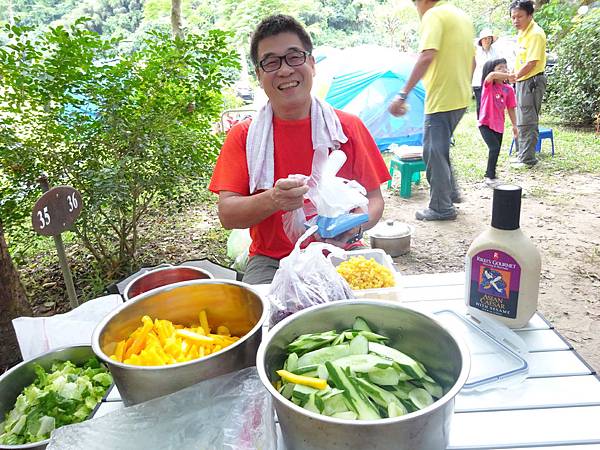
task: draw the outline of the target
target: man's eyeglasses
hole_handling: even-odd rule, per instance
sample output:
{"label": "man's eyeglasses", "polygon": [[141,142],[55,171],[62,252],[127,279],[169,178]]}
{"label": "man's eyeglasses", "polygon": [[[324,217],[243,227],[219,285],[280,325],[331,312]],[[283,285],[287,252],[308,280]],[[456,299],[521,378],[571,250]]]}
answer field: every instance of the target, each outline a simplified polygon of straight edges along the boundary
{"label": "man's eyeglasses", "polygon": [[270,56],[265,58],[259,62],[259,66],[261,67],[264,72],[273,72],[280,69],[284,60],[288,66],[292,67],[296,67],[301,65],[305,63],[308,55],[311,53],[304,51],[293,51],[288,53],[283,56]]}

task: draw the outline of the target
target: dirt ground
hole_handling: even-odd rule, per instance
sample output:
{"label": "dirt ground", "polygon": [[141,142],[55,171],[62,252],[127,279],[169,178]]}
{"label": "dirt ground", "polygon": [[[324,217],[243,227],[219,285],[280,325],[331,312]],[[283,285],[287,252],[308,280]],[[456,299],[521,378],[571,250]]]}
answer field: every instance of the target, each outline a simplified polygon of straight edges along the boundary
{"label": "dirt ground", "polygon": [[[505,180],[521,186],[524,192],[521,213],[521,228],[533,241],[542,254],[542,269],[538,309],[596,371],[600,372],[600,176],[555,174],[551,176],[544,173],[540,163],[535,169],[511,173],[505,168]],[[463,202],[457,205],[459,212],[457,220],[450,222],[419,222],[414,217],[414,212],[427,206],[429,198],[427,181],[414,185],[411,199],[400,198],[397,189],[383,192],[386,204],[383,218],[394,219],[414,225],[416,229],[409,254],[395,259],[399,270],[405,274],[463,271],[465,254],[472,240],[489,224],[491,215],[492,190],[481,183],[461,183]]]}

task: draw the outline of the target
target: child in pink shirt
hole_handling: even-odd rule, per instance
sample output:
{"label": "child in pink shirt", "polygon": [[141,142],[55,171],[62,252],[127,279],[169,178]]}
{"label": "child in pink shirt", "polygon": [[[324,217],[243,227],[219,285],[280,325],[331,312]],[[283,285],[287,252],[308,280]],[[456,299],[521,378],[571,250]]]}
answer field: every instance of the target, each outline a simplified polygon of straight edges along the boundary
{"label": "child in pink shirt", "polygon": [[512,130],[515,140],[518,134],[516,122],[516,99],[514,89],[507,82],[509,75],[506,60],[502,58],[489,61],[485,63],[482,73],[482,85],[481,106],[478,123],[480,132],[489,149],[487,168],[484,181],[488,186],[493,187],[499,183],[495,173],[503,136],[505,118],[504,111],[506,109],[512,123]]}

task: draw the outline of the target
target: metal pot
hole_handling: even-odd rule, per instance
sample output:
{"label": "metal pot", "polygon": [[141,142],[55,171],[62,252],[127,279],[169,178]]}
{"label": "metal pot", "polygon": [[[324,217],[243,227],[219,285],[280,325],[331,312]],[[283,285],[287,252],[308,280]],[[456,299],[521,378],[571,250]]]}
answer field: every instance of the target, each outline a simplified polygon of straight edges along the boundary
{"label": "metal pot", "polygon": [[[371,300],[355,300],[329,303],[308,308],[283,320],[269,332],[259,349],[257,357],[257,369],[262,382],[273,398],[286,449],[319,450],[357,449],[384,450],[444,450],[448,444],[449,428],[454,408],[454,398],[467,380],[470,366],[470,354],[464,342],[432,317],[401,306],[396,303]],[[337,419],[311,412],[294,404],[278,393],[271,383],[275,371],[283,367],[286,346],[301,334],[327,331],[331,329],[343,330],[350,327],[358,315],[375,327],[374,331],[390,337],[389,345],[414,357],[425,365],[431,375],[444,387],[446,394],[427,408],[400,417],[366,421]]]}
{"label": "metal pot", "polygon": [[[54,362],[61,361],[70,361],[77,365],[82,365],[95,355],[89,345],[80,345],[61,348],[52,350],[27,361],[22,362],[5,373],[0,378],[0,418],[4,419],[5,416],[15,405],[16,398],[20,395],[24,388],[32,384],[35,379],[34,364],[42,366],[45,370],[49,370]],[[50,440],[48,439],[34,443],[19,445],[4,445],[0,444],[0,449],[6,449],[15,450],[19,449],[40,450],[45,449]],[[95,410],[91,414],[92,417]]]}
{"label": "metal pot", "polygon": [[[127,302],[104,318],[95,328],[92,338],[92,346],[94,353],[107,364],[125,404],[131,405],[174,392],[206,379],[255,365],[256,353],[262,337],[262,326],[267,317],[268,303],[246,283],[228,280],[192,280],[160,287],[140,295]],[[206,310],[211,327],[226,325],[233,335],[241,336],[240,340],[218,352],[197,360],[162,366],[139,366],[121,363],[110,359],[117,342],[128,337],[130,333],[140,326],[142,316],[147,315],[152,318],[167,319],[177,324],[188,325],[198,322],[198,315],[201,310]]]}
{"label": "metal pot", "polygon": [[157,268],[144,273],[129,282],[124,291],[124,296],[125,300],[129,300],[134,297],[141,294],[156,288],[183,281],[205,279],[214,279],[213,275],[207,271],[197,267],[189,266],[170,266]]}
{"label": "metal pot", "polygon": [[370,243],[370,247],[381,249],[393,257],[404,255],[410,251],[411,236],[414,232],[414,227],[411,225],[390,220],[378,224],[369,231]]}

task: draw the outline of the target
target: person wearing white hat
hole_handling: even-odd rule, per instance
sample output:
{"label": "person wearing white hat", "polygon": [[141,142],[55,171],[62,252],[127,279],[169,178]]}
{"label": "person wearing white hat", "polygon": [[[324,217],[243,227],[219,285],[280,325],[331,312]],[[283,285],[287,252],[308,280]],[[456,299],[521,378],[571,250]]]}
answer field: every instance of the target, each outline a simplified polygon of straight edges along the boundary
{"label": "person wearing white hat", "polygon": [[476,67],[473,74],[472,83],[473,91],[476,101],[476,114],[478,119],[481,102],[481,92],[482,88],[481,84],[482,72],[482,68],[487,61],[497,59],[501,57],[492,44],[499,38],[495,36],[490,28],[485,28],[480,31],[477,41],[476,52]]}

